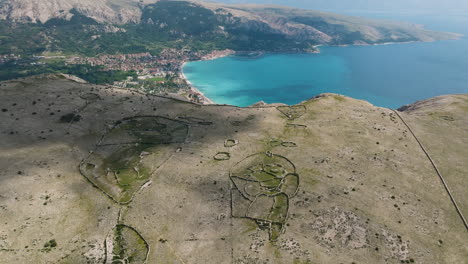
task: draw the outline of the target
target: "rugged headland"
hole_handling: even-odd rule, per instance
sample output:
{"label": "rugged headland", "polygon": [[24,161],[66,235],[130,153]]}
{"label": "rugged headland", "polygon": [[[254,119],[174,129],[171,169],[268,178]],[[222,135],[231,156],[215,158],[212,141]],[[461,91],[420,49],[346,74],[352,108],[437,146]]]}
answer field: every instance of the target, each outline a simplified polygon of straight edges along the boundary
{"label": "rugged headland", "polygon": [[2,263],[343,263],[463,263],[468,259],[467,230],[461,216],[468,213],[466,185],[468,146],[468,95],[442,96],[408,106],[397,111],[376,107],[366,102],[334,94],[325,94],[294,106],[281,105],[245,108],[214,105],[201,105],[109,87],[89,84],[61,75],[49,75],[0,82],[0,223],[0,258]]}

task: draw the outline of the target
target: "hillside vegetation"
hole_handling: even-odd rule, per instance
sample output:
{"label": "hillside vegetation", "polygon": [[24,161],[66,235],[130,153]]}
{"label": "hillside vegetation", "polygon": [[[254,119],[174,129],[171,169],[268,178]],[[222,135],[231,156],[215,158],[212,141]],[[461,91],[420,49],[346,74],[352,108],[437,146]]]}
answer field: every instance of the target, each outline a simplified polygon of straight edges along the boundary
{"label": "hillside vegetation", "polygon": [[122,0],[116,1],[14,0],[5,0],[0,3],[0,54],[8,54],[12,53],[29,55],[50,52],[65,54],[92,55],[103,53],[129,53],[150,51],[156,53],[163,48],[171,47],[198,50],[229,49],[244,51],[254,50],[294,52],[314,51],[314,45],[323,44],[336,45],[359,44],[376,44],[388,42],[425,41],[458,38],[457,34],[430,31],[416,25],[343,16],[334,14],[275,6],[233,5],[185,1],[144,1]]}

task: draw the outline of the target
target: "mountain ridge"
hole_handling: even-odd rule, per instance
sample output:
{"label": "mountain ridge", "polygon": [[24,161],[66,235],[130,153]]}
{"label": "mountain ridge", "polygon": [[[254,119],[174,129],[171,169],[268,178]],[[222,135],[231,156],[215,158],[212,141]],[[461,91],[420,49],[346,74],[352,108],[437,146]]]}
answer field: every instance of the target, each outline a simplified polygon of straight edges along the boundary
{"label": "mountain ridge", "polygon": [[[313,45],[365,45],[392,42],[429,41],[459,38],[460,34],[430,31],[416,24],[362,18],[339,15],[330,13],[278,6],[246,5],[232,5],[194,1],[146,1],[124,0],[114,1],[16,0],[3,0],[0,4],[0,21],[4,29],[0,31],[0,42],[5,48],[0,53],[15,53],[15,48],[22,52],[33,44],[39,49],[46,47],[47,51],[59,52],[67,49],[71,43],[82,42],[84,47],[91,49],[104,46],[103,42],[109,43],[122,41],[129,46],[144,46],[143,50],[148,51],[154,42],[169,43],[189,44],[189,48],[216,49],[284,51],[302,51],[313,50]],[[35,41],[26,45],[14,41],[24,33],[25,38],[34,34]],[[81,33],[66,44],[70,32]],[[78,47],[71,52],[78,52]],[[124,53],[124,48],[118,51]]]}
{"label": "mountain ridge", "polygon": [[[463,263],[468,254],[465,250],[466,230],[433,167],[405,123],[409,124],[440,170],[464,214],[468,211],[466,177],[468,95],[450,95],[427,100],[414,110],[398,112],[340,95],[330,94],[292,106],[242,108],[216,105],[200,105],[159,96],[151,96],[113,87],[89,84],[60,75],[44,75],[0,82],[0,109],[1,133],[5,140],[0,141],[0,194],[0,218],[4,226],[0,238],[0,253],[5,263],[110,263],[130,259],[130,263],[186,263],[240,264],[355,263]],[[283,177],[281,182],[271,176]]]}

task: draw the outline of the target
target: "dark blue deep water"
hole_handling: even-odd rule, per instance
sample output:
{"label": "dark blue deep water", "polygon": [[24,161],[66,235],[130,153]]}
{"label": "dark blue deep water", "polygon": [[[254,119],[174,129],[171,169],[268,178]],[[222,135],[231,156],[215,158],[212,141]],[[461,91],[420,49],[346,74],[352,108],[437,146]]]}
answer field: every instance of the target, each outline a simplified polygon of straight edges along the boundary
{"label": "dark blue deep water", "polygon": [[[368,101],[378,106],[394,108],[420,100],[443,94],[468,93],[468,37],[459,40],[418,43],[371,46],[321,47],[321,54],[268,54],[258,58],[228,57],[210,61],[191,62],[186,65],[183,70],[188,79],[196,87],[216,103],[247,106],[260,101],[270,103],[279,102],[289,104],[295,104],[321,93],[337,93]],[[440,26],[443,21],[425,22],[431,29],[444,30],[467,34],[463,29],[468,30],[468,19],[463,21],[466,27],[457,23],[446,23],[446,28]]]}

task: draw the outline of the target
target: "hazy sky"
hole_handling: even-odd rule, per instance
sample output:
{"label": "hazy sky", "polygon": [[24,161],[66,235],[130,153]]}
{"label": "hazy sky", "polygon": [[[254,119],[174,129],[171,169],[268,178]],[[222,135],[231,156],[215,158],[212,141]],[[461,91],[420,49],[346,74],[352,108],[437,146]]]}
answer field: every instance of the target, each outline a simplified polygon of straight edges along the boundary
{"label": "hazy sky", "polygon": [[310,9],[327,10],[332,10],[337,11],[341,10],[360,11],[376,11],[399,12],[431,12],[440,13],[457,12],[459,13],[464,12],[468,13],[468,0],[213,0],[215,1],[229,3],[247,3],[270,4],[278,4]]}

